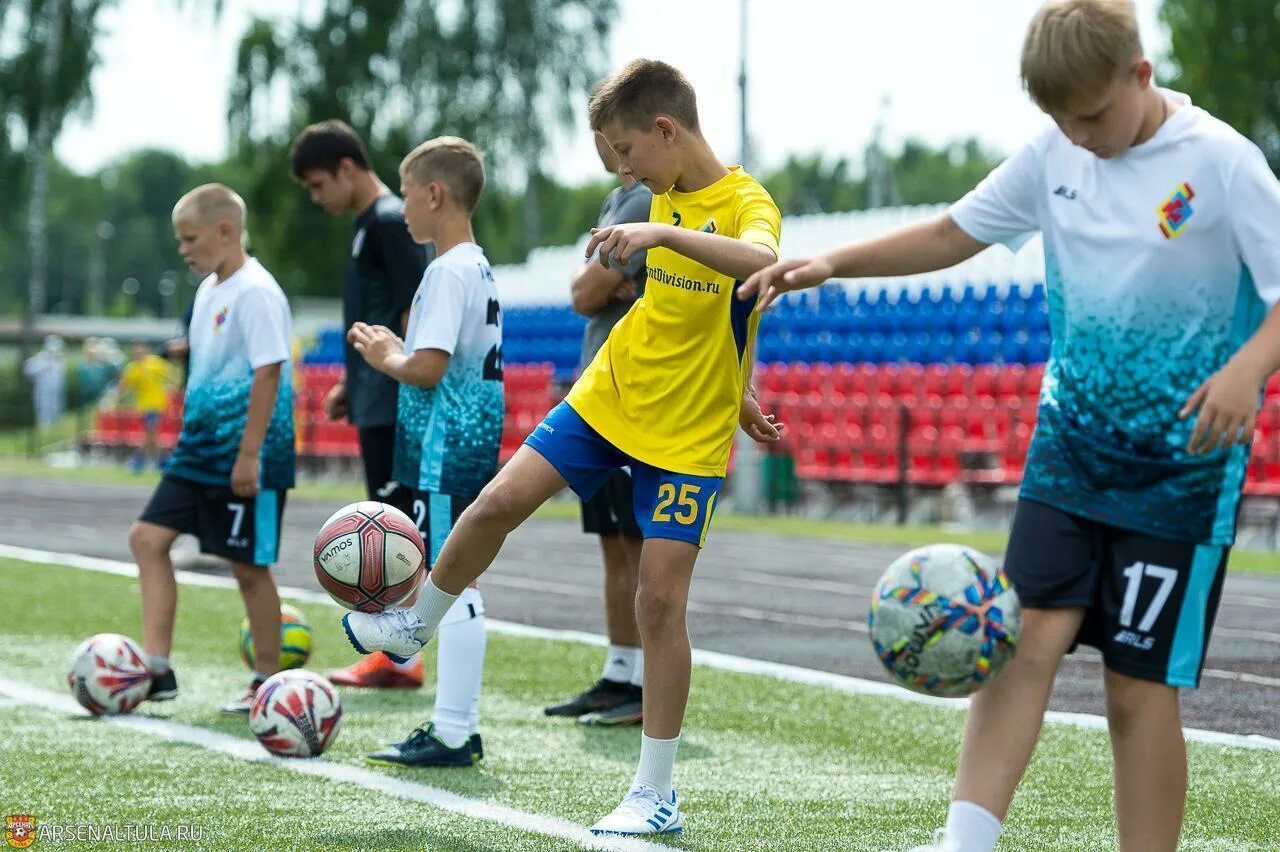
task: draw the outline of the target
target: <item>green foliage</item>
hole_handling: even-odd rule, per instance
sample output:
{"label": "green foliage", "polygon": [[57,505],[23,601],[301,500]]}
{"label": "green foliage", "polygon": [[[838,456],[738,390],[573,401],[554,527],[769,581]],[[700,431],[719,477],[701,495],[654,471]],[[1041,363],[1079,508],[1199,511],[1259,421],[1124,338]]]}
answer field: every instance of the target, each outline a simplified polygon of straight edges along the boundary
{"label": "green foliage", "polygon": [[1003,158],[999,155],[986,149],[973,137],[938,149],[931,148],[922,142],[910,139],[905,142],[901,153],[892,159],[891,169],[904,204],[925,204],[954,202],[979,183]]}
{"label": "green foliage", "polygon": [[[571,241],[594,221],[601,200],[559,187],[540,176],[550,129],[567,125],[584,109],[587,89],[604,73],[605,46],[616,3],[581,0],[463,0],[448,9],[428,0],[352,3],[347,0],[326,0],[319,14],[286,22],[255,20],[239,44],[229,118],[237,163],[244,167],[247,181],[239,186],[257,222],[255,246],[288,291],[337,295],[350,225],[315,208],[287,172],[287,150],[294,135],[307,124],[327,118],[345,119],[366,139],[374,169],[395,189],[399,160],[420,141],[437,135],[454,134],[473,140],[486,154],[490,181],[475,218],[477,236],[495,263],[521,261],[532,246]],[[289,113],[272,114],[281,87],[288,91]],[[533,193],[538,203],[527,208],[525,194]]]}
{"label": "green foliage", "polygon": [[[889,169],[904,205],[954,202],[974,186],[1001,161],[999,155],[982,147],[978,140],[971,138],[933,149],[919,140],[907,139],[900,154],[890,157]],[[842,158],[830,164],[818,155],[789,157],[781,169],[764,177],[763,182],[785,215],[861,210],[867,203],[866,183],[849,160]]]}
{"label": "green foliage", "polygon": [[1169,32],[1171,51],[1168,59],[1176,72],[1168,84],[1189,94],[1194,101],[1260,145],[1273,169],[1280,173],[1280,73],[1280,3],[1275,0],[1163,0],[1159,16]]}

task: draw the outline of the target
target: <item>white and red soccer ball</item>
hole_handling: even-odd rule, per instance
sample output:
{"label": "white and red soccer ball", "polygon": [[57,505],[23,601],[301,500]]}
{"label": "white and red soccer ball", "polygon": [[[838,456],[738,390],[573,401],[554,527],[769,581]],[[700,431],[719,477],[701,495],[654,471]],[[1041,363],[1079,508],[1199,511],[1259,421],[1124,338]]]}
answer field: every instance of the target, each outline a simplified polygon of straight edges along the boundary
{"label": "white and red soccer ball", "polygon": [[348,609],[369,613],[382,611],[401,602],[415,590],[423,574],[425,558],[424,544],[416,526],[410,518],[394,507],[374,501],[362,501],[345,506],[333,514],[320,529],[314,547],[314,567],[318,581],[334,600]]}
{"label": "white and red soccer ball", "polygon": [[336,738],[341,725],[342,713],[341,702],[333,685],[324,677],[303,669],[284,670],[268,678],[258,689],[250,710],[249,727],[266,750],[281,757],[318,757]]}
{"label": "white and red soccer ball", "polygon": [[129,713],[147,696],[151,687],[151,674],[144,652],[134,641],[120,634],[102,633],[92,636],[75,649],[68,660],[67,679],[70,690],[78,703],[95,716],[107,716]]}

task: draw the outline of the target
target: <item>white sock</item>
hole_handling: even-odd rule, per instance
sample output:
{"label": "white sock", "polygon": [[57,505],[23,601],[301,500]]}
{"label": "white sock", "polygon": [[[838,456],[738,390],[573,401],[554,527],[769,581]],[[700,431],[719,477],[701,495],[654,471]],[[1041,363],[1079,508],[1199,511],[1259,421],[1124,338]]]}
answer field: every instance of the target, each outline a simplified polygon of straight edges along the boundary
{"label": "white sock", "polygon": [[396,670],[403,672],[411,672],[416,666],[419,659],[419,654],[414,653],[409,659],[402,663],[388,658]]}
{"label": "white sock", "polygon": [[435,634],[443,619],[459,596],[451,595],[439,589],[428,574],[426,580],[421,584],[419,598],[413,607],[414,612],[425,622],[428,635],[418,637],[425,641]]}
{"label": "white sock", "polygon": [[672,739],[656,739],[642,734],[640,761],[633,782],[633,786],[643,784],[655,789],[663,799],[669,798],[673,790],[672,781],[674,763],[679,742],[679,736]]}
{"label": "white sock", "polygon": [[148,655],[148,667],[151,673],[161,674],[170,670],[170,660],[168,656]]}
{"label": "white sock", "polygon": [[960,852],[993,852],[1002,828],[1000,820],[988,810],[974,803],[963,801],[952,801],[945,826],[945,838]]}
{"label": "white sock", "polygon": [[432,720],[437,736],[448,746],[455,749],[466,743],[477,722],[486,644],[485,622],[482,597],[477,589],[467,588],[458,598],[440,624],[437,641],[437,678],[435,704]]}
{"label": "white sock", "polygon": [[631,681],[636,658],[640,652],[639,648],[609,644],[603,668],[602,677],[606,680],[625,684]]}
{"label": "white sock", "polygon": [[635,659],[633,669],[630,680],[631,685],[638,687],[643,687],[644,659],[644,654],[642,649],[636,649]]}

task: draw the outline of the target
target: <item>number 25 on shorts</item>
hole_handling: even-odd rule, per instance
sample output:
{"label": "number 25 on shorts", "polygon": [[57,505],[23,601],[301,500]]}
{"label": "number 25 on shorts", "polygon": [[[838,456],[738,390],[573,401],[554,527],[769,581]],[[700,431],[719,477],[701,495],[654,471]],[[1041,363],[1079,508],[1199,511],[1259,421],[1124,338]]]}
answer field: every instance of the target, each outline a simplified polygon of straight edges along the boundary
{"label": "number 25 on shorts", "polygon": [[[652,517],[653,522],[667,523],[674,519],[678,523],[685,525],[692,525],[698,521],[699,504],[696,499],[701,490],[701,486],[685,483],[681,484],[678,495],[674,483],[662,483],[658,490],[658,501]],[[674,513],[668,511],[674,503],[677,507]]]}

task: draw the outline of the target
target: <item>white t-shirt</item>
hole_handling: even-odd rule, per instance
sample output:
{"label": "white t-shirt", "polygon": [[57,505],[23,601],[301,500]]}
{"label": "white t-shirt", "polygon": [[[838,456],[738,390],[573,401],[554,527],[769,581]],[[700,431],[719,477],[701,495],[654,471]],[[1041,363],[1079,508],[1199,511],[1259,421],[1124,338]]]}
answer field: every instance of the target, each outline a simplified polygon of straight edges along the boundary
{"label": "white t-shirt", "polygon": [[406,354],[429,348],[450,353],[449,365],[437,387],[430,389],[401,385],[398,396],[395,478],[412,489],[464,497],[474,497],[495,473],[504,417],[501,340],[501,311],[492,271],[481,247],[471,242],[459,244],[439,256],[428,266],[412,303],[405,340]]}
{"label": "white t-shirt", "polygon": [[220,284],[214,274],[205,279],[197,290],[189,329],[190,361],[182,433],[166,468],[168,473],[201,482],[228,485],[243,433],[255,368],[282,363],[279,392],[260,456],[260,486],[266,489],[284,489],[294,485],[295,461],[291,356],[291,315],[287,299],[271,274],[255,259],[249,258],[242,267]]}
{"label": "white t-shirt", "polygon": [[1180,104],[1150,140],[1113,159],[1105,161],[1072,144],[1055,126],[1046,130],[950,209],[958,227],[979,241],[1018,247],[1036,231],[1043,233],[1053,349],[1041,393],[1039,422],[1024,477],[1023,496],[1087,518],[1165,538],[1229,545],[1248,455],[1244,446],[1195,457],[1185,451],[1195,418],[1179,421],[1178,412],[1192,392],[1238,350],[1280,298],[1280,188],[1256,146],[1180,94],[1164,90],[1164,96]]}

